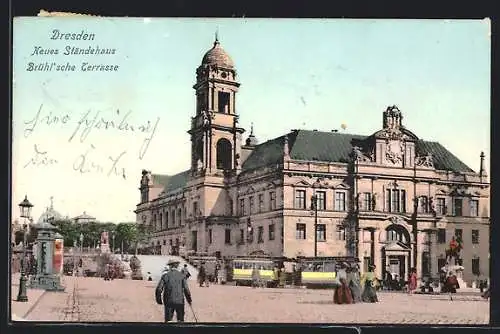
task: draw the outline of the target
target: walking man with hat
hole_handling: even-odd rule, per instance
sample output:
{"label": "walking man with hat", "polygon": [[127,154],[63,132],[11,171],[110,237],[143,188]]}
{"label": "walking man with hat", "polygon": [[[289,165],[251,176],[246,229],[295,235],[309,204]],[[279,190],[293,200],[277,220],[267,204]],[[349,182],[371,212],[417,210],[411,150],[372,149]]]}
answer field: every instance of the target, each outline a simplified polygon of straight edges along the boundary
{"label": "walking man with hat", "polygon": [[178,270],[179,261],[175,260],[171,260],[168,264],[170,266],[171,270],[163,274],[156,288],[156,303],[164,305],[164,312],[165,322],[168,322],[172,320],[174,311],[178,322],[184,322],[184,297],[191,306],[192,301],[190,292],[185,275]]}

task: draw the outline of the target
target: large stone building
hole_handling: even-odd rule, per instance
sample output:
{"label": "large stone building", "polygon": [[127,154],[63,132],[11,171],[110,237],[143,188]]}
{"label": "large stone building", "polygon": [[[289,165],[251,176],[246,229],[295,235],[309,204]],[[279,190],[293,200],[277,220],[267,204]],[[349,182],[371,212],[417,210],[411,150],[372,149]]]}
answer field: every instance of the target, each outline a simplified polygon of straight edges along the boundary
{"label": "large stone building", "polygon": [[[480,170],[477,174],[439,143],[421,140],[403,125],[403,115],[396,106],[389,107],[383,113],[382,129],[368,136],[331,132],[295,130],[259,145],[252,131],[244,143],[242,137],[244,129],[239,126],[235,100],[239,87],[233,62],[217,40],[207,53],[196,71],[196,110],[191,122],[191,165],[188,170],[169,176],[143,171],[140,186],[141,200],[136,209],[137,222],[148,225],[152,230],[151,245],[156,246],[162,253],[184,251],[219,253],[223,255],[243,255],[259,250],[274,256],[313,256],[316,248],[318,256],[354,255],[360,259],[364,271],[370,262],[376,264],[378,276],[387,268],[405,278],[411,266],[417,268],[418,276],[431,275],[435,277],[445,262],[445,251],[453,235],[460,235],[463,240],[464,280],[489,276],[489,185],[484,165],[484,154],[479,155]],[[317,217],[311,206],[314,194],[317,202]],[[315,220],[317,225],[316,242],[314,236]]]}

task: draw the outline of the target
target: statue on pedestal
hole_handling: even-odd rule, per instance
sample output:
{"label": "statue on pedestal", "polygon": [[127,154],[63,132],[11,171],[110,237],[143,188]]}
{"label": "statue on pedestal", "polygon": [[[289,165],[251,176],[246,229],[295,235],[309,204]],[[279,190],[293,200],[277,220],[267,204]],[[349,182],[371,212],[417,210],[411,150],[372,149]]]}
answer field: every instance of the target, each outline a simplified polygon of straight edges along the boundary
{"label": "statue on pedestal", "polygon": [[462,275],[464,268],[461,264],[460,257],[460,253],[463,244],[460,236],[452,237],[450,242],[449,247],[446,251],[446,265],[441,269],[444,273],[445,278],[443,286],[440,292],[450,293],[450,299],[452,299],[451,294],[457,292],[455,291],[461,287],[465,287],[465,283],[463,280]]}
{"label": "statue on pedestal", "polygon": [[108,232],[105,231],[101,233],[101,237],[100,248],[101,253],[108,253],[110,252],[109,241]]}

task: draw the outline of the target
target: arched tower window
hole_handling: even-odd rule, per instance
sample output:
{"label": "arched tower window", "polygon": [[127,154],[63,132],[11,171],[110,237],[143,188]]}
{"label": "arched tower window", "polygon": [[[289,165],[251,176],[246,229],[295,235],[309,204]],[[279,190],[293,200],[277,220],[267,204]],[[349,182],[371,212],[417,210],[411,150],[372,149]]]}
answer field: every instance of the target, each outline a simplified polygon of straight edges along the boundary
{"label": "arched tower window", "polygon": [[217,169],[220,169],[227,170],[231,169],[232,161],[232,146],[228,139],[222,138],[217,142],[216,150],[217,158],[216,156],[217,165]]}
{"label": "arched tower window", "polygon": [[180,226],[182,221],[182,209],[180,208],[178,208],[177,217],[178,221],[177,222],[177,226]]}
{"label": "arched tower window", "polygon": [[169,227],[169,218],[168,220],[169,213],[167,210],[165,213],[165,229],[168,229]]}
{"label": "arched tower window", "polygon": [[163,215],[161,212],[159,215],[159,220],[160,230],[163,230],[164,229],[163,220]]}
{"label": "arched tower window", "polygon": [[171,212],[171,218],[172,226],[175,226],[176,221],[175,220],[175,210],[174,208]]}

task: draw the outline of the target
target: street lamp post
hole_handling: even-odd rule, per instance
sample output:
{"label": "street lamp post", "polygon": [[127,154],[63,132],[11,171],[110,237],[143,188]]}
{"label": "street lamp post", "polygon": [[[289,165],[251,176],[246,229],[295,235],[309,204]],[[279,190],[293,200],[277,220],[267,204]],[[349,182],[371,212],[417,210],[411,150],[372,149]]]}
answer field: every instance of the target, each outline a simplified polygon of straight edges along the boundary
{"label": "street lamp post", "polygon": [[317,204],[318,198],[316,193],[314,193],[311,198],[311,206],[314,211],[314,257],[317,257],[317,229],[318,209]]}
{"label": "street lamp post", "polygon": [[77,275],[76,274],[77,266],[76,260],[77,246],[77,239],[74,239],[73,244],[73,250],[72,248],[73,256],[73,276]]}
{"label": "street lamp post", "polygon": [[[27,291],[27,281],[25,264],[26,260],[26,253],[27,233],[28,231],[26,222],[23,227],[24,231],[23,240],[23,252],[21,264],[21,271],[20,276],[19,289],[17,299],[18,302],[28,302]],[[31,209],[33,206],[28,200],[26,195],[25,198],[19,205],[21,213],[21,217],[25,219],[29,219],[30,217]]]}
{"label": "street lamp post", "polygon": [[319,185],[320,180],[319,177],[313,185],[314,193],[311,197],[311,207],[313,211],[314,209],[314,257],[317,257],[317,237],[318,231],[317,227],[318,223],[318,196],[316,190],[316,189]]}
{"label": "street lamp post", "polygon": [[417,170],[416,165],[414,162],[413,171],[413,205],[412,222],[413,228],[412,232],[413,236],[413,268],[417,268],[417,253],[418,241],[417,243],[418,235],[418,217],[417,219],[418,212],[417,214],[418,208],[418,199],[416,190],[417,180]]}
{"label": "street lamp post", "polygon": [[79,266],[81,262],[82,265],[81,270],[83,274],[83,262],[82,258],[83,254],[83,240],[84,238],[83,233],[80,233],[80,253]]}

